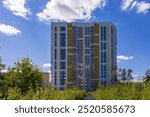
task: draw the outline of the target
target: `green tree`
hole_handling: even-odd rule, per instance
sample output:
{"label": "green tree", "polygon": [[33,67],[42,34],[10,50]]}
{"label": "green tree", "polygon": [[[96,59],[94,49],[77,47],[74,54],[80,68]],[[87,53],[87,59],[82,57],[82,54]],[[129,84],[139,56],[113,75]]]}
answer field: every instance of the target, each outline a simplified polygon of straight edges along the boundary
{"label": "green tree", "polygon": [[128,80],[129,80],[133,79],[132,74],[133,70],[132,69],[128,69],[127,72],[127,76]]}
{"label": "green tree", "polygon": [[4,77],[4,73],[2,73],[2,70],[6,69],[5,68],[5,64],[2,63],[2,60],[0,55],[0,97],[1,99],[5,97],[6,93],[8,88],[7,81]]}
{"label": "green tree", "polygon": [[2,64],[2,60],[0,55],[0,74],[2,77],[2,70],[5,69],[5,64]]}
{"label": "green tree", "polygon": [[115,82],[119,81],[118,80],[117,75],[117,68],[112,68],[112,76]]}
{"label": "green tree", "polygon": [[124,81],[128,81],[132,79],[133,79],[132,72],[133,74],[133,70],[131,69],[127,69],[123,68],[122,70],[121,67],[118,71],[118,77],[120,77],[120,79]]}
{"label": "green tree", "polygon": [[122,70],[123,69],[119,68],[117,74],[118,80],[121,80],[122,78],[121,72]]}
{"label": "green tree", "polygon": [[43,75],[42,71],[37,67],[37,65],[32,64],[32,61],[28,58],[23,58],[23,59],[15,63],[15,66],[11,68],[8,68],[8,72],[5,75],[6,78],[9,82],[9,87],[16,87],[21,90],[21,91],[23,94],[27,92],[28,92],[29,89],[32,89],[36,91],[37,89],[41,87],[42,83]]}
{"label": "green tree", "polygon": [[128,80],[127,79],[126,75],[127,73],[125,68],[124,67],[121,71],[122,80],[124,81]]}
{"label": "green tree", "polygon": [[150,80],[150,69],[147,69],[145,75],[144,81],[147,82],[149,82]]}

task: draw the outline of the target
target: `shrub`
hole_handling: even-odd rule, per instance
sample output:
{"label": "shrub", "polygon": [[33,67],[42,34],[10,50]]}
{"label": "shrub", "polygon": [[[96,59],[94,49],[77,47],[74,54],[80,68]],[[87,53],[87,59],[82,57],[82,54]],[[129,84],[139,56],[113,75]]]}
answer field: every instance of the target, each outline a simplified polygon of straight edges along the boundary
{"label": "shrub", "polygon": [[114,86],[112,87],[99,87],[99,89],[92,93],[94,97],[98,100],[136,100],[143,99],[145,98],[141,98],[143,90],[146,90],[143,83],[119,83]]}

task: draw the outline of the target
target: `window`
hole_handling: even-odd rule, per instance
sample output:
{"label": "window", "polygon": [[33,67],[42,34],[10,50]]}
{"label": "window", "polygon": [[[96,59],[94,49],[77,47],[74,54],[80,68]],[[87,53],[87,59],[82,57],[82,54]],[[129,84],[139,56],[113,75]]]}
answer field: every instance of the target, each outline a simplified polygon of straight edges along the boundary
{"label": "window", "polygon": [[101,52],[101,63],[106,63],[106,52]]}
{"label": "window", "polygon": [[60,33],[60,45],[61,47],[65,47],[66,45],[66,33]]}
{"label": "window", "polygon": [[55,47],[57,47],[57,40],[55,40]]}
{"label": "window", "polygon": [[101,50],[106,50],[106,42],[101,42]]}
{"label": "window", "polygon": [[54,41],[55,43],[54,44],[56,48],[57,46],[57,33],[55,33],[54,36]]}
{"label": "window", "polygon": [[60,71],[60,78],[62,79],[66,79],[66,72],[64,71]]}
{"label": "window", "polygon": [[90,48],[90,37],[85,37],[85,46],[86,48]]}
{"label": "window", "polygon": [[107,27],[103,26],[101,28],[101,39],[102,41],[106,41],[106,28]]}
{"label": "window", "polygon": [[55,48],[55,60],[57,60],[57,50]]}
{"label": "window", "polygon": [[66,62],[65,61],[61,61],[60,65],[60,69],[64,70],[65,68],[66,70]]}
{"label": "window", "polygon": [[76,28],[77,27],[73,26],[73,34],[76,34]]}
{"label": "window", "polygon": [[90,49],[85,49],[85,54],[90,54]]}
{"label": "window", "polygon": [[90,35],[90,27],[85,27],[85,35]]}
{"label": "window", "polygon": [[66,76],[66,72],[64,71],[60,71],[60,85],[65,85]]}
{"label": "window", "polygon": [[57,85],[57,72],[55,70],[55,75],[53,76],[55,76],[54,80],[54,84]]}
{"label": "window", "polygon": [[85,56],[85,64],[89,65],[90,63],[90,56]]}
{"label": "window", "polygon": [[57,39],[57,33],[55,33],[55,39]]}
{"label": "window", "polygon": [[61,26],[60,29],[62,31],[66,31],[66,27],[65,26]]}
{"label": "window", "polygon": [[54,36],[54,44],[56,48],[57,46],[57,33],[55,33]]}
{"label": "window", "polygon": [[78,30],[77,34],[78,38],[82,38],[82,30],[83,32],[82,27],[79,27],[77,28]]}
{"label": "window", "polygon": [[57,31],[57,27],[55,27],[55,31]]}
{"label": "window", "polygon": [[61,60],[65,60],[66,58],[66,50],[65,49],[61,49],[61,50],[60,54],[61,52],[60,58]]}
{"label": "window", "polygon": [[106,79],[106,73],[107,75],[106,69],[107,71],[106,66],[106,64],[101,64],[101,77],[102,79]]}
{"label": "window", "polygon": [[57,69],[57,62],[55,62],[55,69]]}
{"label": "window", "polygon": [[111,25],[111,37],[114,33],[114,29]]}

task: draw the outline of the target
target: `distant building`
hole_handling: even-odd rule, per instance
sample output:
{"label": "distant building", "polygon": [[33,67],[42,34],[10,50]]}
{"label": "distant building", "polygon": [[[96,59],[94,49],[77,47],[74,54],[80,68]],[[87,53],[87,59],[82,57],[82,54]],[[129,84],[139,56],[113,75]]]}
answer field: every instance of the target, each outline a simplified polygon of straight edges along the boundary
{"label": "distant building", "polygon": [[52,68],[51,66],[52,78],[52,83],[55,87],[56,90],[60,90],[70,86],[74,85],[82,89],[89,90],[94,90],[100,82],[103,85],[109,85],[113,84],[114,80],[112,70],[118,67],[117,66],[116,59],[117,55],[116,42],[116,26],[112,23],[108,22],[78,23],[55,22],[51,22],[51,60]]}
{"label": "distant building", "polygon": [[50,73],[46,72],[43,73],[44,77],[44,78],[42,82],[42,87],[48,87],[50,84]]}

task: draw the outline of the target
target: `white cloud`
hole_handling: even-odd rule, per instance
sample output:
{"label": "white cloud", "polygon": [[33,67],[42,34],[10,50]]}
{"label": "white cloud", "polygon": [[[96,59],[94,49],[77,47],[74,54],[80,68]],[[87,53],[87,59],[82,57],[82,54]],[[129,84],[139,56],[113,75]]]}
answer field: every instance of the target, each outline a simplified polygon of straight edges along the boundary
{"label": "white cloud", "polygon": [[118,56],[117,57],[117,62],[126,61],[130,60],[134,58],[133,56],[127,57],[129,56],[120,55]]}
{"label": "white cloud", "polygon": [[137,1],[134,1],[131,6],[130,9],[131,10],[136,7],[137,3]]}
{"label": "white cloud", "polygon": [[124,10],[128,10],[128,9],[132,4],[134,0],[122,0],[122,2],[121,9]]}
{"label": "white cloud", "polygon": [[137,3],[136,8],[137,6],[137,13],[145,13],[143,14],[147,13],[150,8],[150,3],[147,3],[142,1],[142,2]]}
{"label": "white cloud", "polygon": [[26,9],[25,4],[27,0],[4,0],[2,1],[4,6],[9,10],[12,11],[13,14],[17,16],[23,17],[23,18],[27,19],[27,15],[31,13],[30,12],[29,8],[27,8]]}
{"label": "white cloud", "polygon": [[52,21],[50,20],[57,21],[69,21],[67,22],[78,20],[87,20],[91,18],[92,16],[92,12],[97,8],[102,8],[106,5],[106,1],[108,0],[49,0],[49,1],[46,5],[42,12],[36,14],[42,22],[43,21]]}
{"label": "white cloud", "polygon": [[0,32],[10,36],[11,35],[16,35],[20,33],[21,33],[21,31],[12,26],[4,24],[1,24],[0,22]]}
{"label": "white cloud", "polygon": [[150,8],[150,3],[146,2],[147,1],[142,1],[140,2],[136,0],[122,0],[121,7],[122,10],[126,11],[135,9],[137,13],[141,13],[145,14],[149,12],[148,11]]}
{"label": "white cloud", "polygon": [[131,75],[136,78],[140,76],[136,74],[135,74]]}
{"label": "white cloud", "polygon": [[50,68],[51,66],[51,64],[47,63],[42,65],[44,66],[42,67]]}

